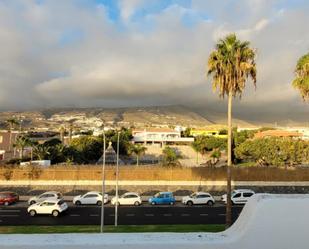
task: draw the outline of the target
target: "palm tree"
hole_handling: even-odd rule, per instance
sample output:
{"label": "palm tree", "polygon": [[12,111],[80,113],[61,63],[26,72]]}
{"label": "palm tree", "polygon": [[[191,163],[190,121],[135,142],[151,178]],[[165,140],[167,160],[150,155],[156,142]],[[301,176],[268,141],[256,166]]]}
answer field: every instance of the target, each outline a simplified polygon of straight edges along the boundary
{"label": "palm tree", "polygon": [[309,53],[307,53],[298,60],[295,71],[295,76],[296,76],[292,83],[293,87],[299,90],[302,97],[304,101],[309,100]]}
{"label": "palm tree", "polygon": [[232,155],[232,97],[241,96],[244,89],[246,81],[251,78],[255,87],[256,83],[256,76],[255,51],[249,47],[250,43],[247,41],[242,41],[238,40],[235,34],[228,34],[225,38],[220,40],[216,45],[215,50],[210,55],[208,61],[208,70],[207,72],[208,76],[212,76],[212,85],[214,91],[218,90],[219,94],[219,97],[223,98],[228,95],[228,151],[227,174],[227,196],[226,219],[226,225],[227,227],[231,225],[231,177]]}
{"label": "palm tree", "polygon": [[146,147],[139,145],[141,144],[137,144],[135,145],[131,145],[128,150],[129,154],[133,154],[136,155],[136,164],[138,167],[139,163],[139,157],[144,154],[145,154],[145,153],[147,149]]}
{"label": "palm tree", "polygon": [[20,157],[20,159],[23,159],[24,149],[24,148],[28,146],[32,146],[32,141],[28,138],[30,137],[24,136],[19,136],[16,140],[13,146],[19,149]]}
{"label": "palm tree", "polygon": [[14,127],[15,126],[19,124],[19,123],[15,118],[11,118],[7,120],[6,121],[9,126],[9,134],[10,132],[9,141],[9,151],[11,151],[12,139],[12,131]]}
{"label": "palm tree", "polygon": [[49,147],[44,145],[45,144],[37,144],[33,149],[33,153],[35,157],[36,157],[40,160],[45,160],[50,154],[50,149]]}

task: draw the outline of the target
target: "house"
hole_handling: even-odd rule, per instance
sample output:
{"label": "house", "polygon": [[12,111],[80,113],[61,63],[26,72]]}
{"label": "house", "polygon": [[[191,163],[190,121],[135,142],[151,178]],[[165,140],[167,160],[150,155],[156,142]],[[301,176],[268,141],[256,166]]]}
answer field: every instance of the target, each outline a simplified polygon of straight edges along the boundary
{"label": "house", "polygon": [[190,132],[190,136],[196,137],[199,136],[211,136],[219,138],[227,138],[227,132],[226,134],[225,130],[218,130],[212,129],[214,130],[200,129],[191,129]]}
{"label": "house", "polygon": [[13,131],[1,130],[0,133],[0,160],[9,159],[13,158],[14,154],[14,150],[13,145],[15,143],[17,136],[18,138],[19,132],[17,131]]}
{"label": "house", "polygon": [[180,144],[178,143],[187,144],[194,142],[194,138],[189,138],[181,137],[181,133],[182,132],[167,128],[147,128],[143,129],[137,129],[132,131],[133,138],[131,142],[136,143],[153,144],[161,144],[162,147],[165,144]]}
{"label": "house", "polygon": [[254,138],[260,138],[273,137],[277,137],[294,138],[302,138],[303,136],[303,134],[299,132],[295,131],[279,130],[265,130],[267,131],[263,131],[257,132],[254,136]]}

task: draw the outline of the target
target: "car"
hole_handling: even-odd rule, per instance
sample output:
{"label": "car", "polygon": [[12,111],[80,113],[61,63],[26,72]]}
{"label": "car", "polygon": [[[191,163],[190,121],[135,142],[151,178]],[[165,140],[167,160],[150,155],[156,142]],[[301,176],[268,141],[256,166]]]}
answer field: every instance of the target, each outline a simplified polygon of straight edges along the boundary
{"label": "car", "polygon": [[174,205],[176,201],[174,197],[172,192],[158,192],[158,193],[153,196],[154,197],[149,198],[148,202],[152,205],[163,204],[165,204]]}
{"label": "car", "polygon": [[28,200],[28,204],[31,205],[38,202],[41,202],[47,199],[54,199],[59,200],[63,198],[61,193],[59,192],[53,191],[50,191],[46,192],[40,195],[32,197]]}
{"label": "car", "polygon": [[192,193],[190,196],[186,196],[182,198],[182,203],[186,205],[191,206],[197,204],[205,204],[209,206],[210,206],[214,205],[215,201],[213,197],[208,193],[204,192],[194,192],[196,193]]}
{"label": "car", "polygon": [[[86,204],[102,205],[102,193],[96,191],[93,191],[89,192],[85,193],[87,194],[75,196],[73,199],[73,204],[77,205]],[[108,202],[108,196],[106,193],[104,196],[104,204]]]}
{"label": "car", "polygon": [[30,215],[30,216],[34,216],[38,214],[50,214],[54,216],[55,217],[59,216],[60,213],[62,213],[68,209],[68,204],[61,199],[50,198],[52,199],[47,199],[41,202],[39,202],[35,203],[30,206],[29,206],[27,210]]}
{"label": "car", "polygon": [[19,201],[19,195],[14,192],[0,192],[0,204],[3,205],[7,206],[11,204],[15,203]]}
{"label": "car", "polygon": [[[231,198],[232,204],[245,204],[251,196],[255,194],[256,193],[252,190],[248,189],[236,189],[238,190],[233,190],[231,194]],[[226,205],[227,201],[227,196],[225,193],[224,195],[222,195],[221,199]]]}
{"label": "car", "polygon": [[[142,200],[139,194],[134,192],[128,192],[122,195],[118,198],[118,205],[133,205],[138,206],[142,204]],[[116,204],[117,198],[115,197],[113,197],[111,201],[111,204],[114,205]]]}

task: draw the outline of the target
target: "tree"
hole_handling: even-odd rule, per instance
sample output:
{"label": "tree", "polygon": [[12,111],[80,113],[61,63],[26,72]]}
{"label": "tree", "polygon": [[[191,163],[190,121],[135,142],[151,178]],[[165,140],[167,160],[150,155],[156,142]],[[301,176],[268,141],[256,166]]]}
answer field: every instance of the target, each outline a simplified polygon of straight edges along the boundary
{"label": "tree", "polygon": [[162,158],[163,165],[168,166],[176,166],[180,165],[179,158],[180,160],[181,156],[177,154],[175,150],[172,148],[168,146],[166,146],[163,150],[163,160]]}
{"label": "tree", "polygon": [[49,147],[44,145],[45,144],[38,144],[33,147],[33,154],[37,159],[42,160],[48,159],[48,158],[50,154],[50,149]]}
{"label": "tree", "polygon": [[24,148],[28,146],[30,147],[32,146],[32,142],[29,137],[25,136],[18,136],[13,146],[19,149],[20,155],[20,159],[23,159],[24,149]]}
{"label": "tree", "polygon": [[226,225],[231,226],[231,176],[232,154],[232,98],[238,95],[241,96],[248,78],[252,79],[255,87],[256,81],[256,75],[255,52],[252,48],[249,47],[250,43],[247,41],[241,42],[243,41],[238,40],[235,34],[230,34],[216,44],[215,50],[210,55],[208,61],[208,76],[212,76],[212,85],[214,91],[219,90],[219,96],[223,98],[228,95],[228,145],[227,182],[227,196],[226,219]]}
{"label": "tree", "polygon": [[292,83],[293,87],[299,90],[300,94],[304,101],[309,100],[309,53],[307,53],[298,60],[295,71],[295,78]]}
{"label": "tree", "polygon": [[9,126],[9,134],[10,132],[9,141],[9,151],[11,151],[12,139],[12,131],[16,125],[20,124],[19,123],[15,118],[11,118],[7,120],[6,121]]}
{"label": "tree", "polygon": [[138,167],[139,163],[139,157],[144,154],[145,154],[145,153],[147,149],[147,148],[139,144],[135,144],[130,146],[128,152],[131,155],[132,154],[136,155],[136,164]]}

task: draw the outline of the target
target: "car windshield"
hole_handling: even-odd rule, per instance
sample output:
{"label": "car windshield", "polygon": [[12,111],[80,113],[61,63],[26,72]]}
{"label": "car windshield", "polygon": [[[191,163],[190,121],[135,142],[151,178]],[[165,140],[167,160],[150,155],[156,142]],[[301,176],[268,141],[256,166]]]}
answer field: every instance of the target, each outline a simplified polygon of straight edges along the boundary
{"label": "car windshield", "polygon": [[65,201],[61,200],[58,202],[58,205],[62,205],[64,202]]}
{"label": "car windshield", "polygon": [[160,197],[160,193],[158,193],[153,196],[157,198]]}
{"label": "car windshield", "polygon": [[196,193],[193,193],[189,196],[192,198],[196,197]]}

